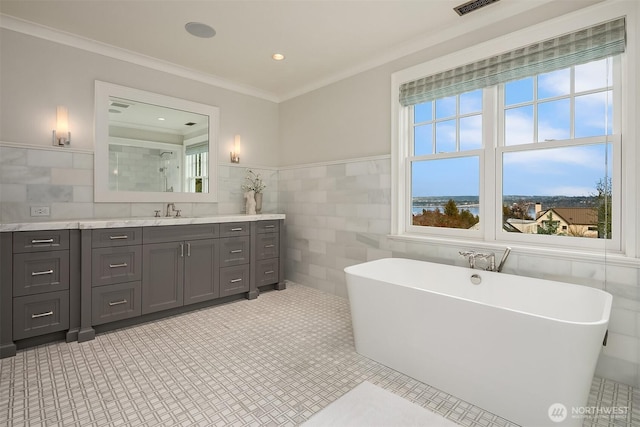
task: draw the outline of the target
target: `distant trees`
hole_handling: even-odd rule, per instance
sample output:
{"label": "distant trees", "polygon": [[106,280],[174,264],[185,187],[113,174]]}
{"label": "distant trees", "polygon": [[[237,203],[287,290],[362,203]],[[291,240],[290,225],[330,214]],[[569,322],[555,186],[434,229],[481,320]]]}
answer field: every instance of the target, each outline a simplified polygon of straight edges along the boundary
{"label": "distant trees", "polygon": [[460,228],[467,229],[472,227],[480,221],[478,216],[472,214],[469,210],[465,209],[460,210],[453,199],[449,199],[443,208],[442,212],[438,207],[434,210],[427,210],[423,209],[422,214],[414,215],[413,218],[413,225],[454,228]]}
{"label": "distant trees", "polygon": [[610,177],[605,177],[596,183],[596,188],[597,194],[593,196],[596,198],[598,217],[597,232],[598,230],[598,238],[605,238],[610,239],[612,231],[611,226],[612,204],[612,183]]}
{"label": "distant trees", "polygon": [[503,205],[503,221],[507,221],[507,219],[513,218],[525,220],[531,220],[533,219],[529,213],[530,208],[533,203],[528,201],[520,200],[519,202],[515,202],[511,205]]}

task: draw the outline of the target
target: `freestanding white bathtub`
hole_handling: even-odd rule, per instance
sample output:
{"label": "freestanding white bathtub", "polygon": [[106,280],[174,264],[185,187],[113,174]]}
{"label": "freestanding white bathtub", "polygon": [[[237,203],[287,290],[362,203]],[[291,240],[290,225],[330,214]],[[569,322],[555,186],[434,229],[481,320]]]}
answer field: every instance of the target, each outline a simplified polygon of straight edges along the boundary
{"label": "freestanding white bathtub", "polygon": [[[357,352],[365,356],[523,426],[581,426],[583,421],[574,410],[586,406],[593,376],[609,320],[612,296],[604,291],[570,284],[407,259],[394,258],[373,261],[345,268]],[[471,282],[471,275],[480,275],[481,283],[476,285]]]}

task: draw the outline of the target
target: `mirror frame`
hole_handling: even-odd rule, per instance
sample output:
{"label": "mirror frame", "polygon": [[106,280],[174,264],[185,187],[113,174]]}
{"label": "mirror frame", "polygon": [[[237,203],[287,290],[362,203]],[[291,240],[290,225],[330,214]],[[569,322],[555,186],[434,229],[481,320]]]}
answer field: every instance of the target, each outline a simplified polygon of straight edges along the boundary
{"label": "mirror frame", "polygon": [[[95,84],[94,173],[94,202],[201,202],[210,203],[217,202],[217,189],[218,183],[217,168],[219,121],[219,108],[213,106],[109,83],[96,80]],[[208,171],[210,180],[208,193],[166,192],[120,191],[109,190],[109,100],[110,96],[128,99],[150,104],[197,113],[209,117],[209,160]]]}

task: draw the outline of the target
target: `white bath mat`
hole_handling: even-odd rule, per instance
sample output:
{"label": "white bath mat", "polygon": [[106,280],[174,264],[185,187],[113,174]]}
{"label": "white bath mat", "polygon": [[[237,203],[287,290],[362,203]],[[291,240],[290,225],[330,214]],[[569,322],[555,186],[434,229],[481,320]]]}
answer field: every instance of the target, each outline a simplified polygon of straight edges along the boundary
{"label": "white bath mat", "polygon": [[399,396],[365,381],[314,415],[301,426],[308,427],[370,427],[377,426],[384,427],[391,426],[395,427],[414,426],[443,427],[454,427],[458,425],[441,416],[410,402]]}

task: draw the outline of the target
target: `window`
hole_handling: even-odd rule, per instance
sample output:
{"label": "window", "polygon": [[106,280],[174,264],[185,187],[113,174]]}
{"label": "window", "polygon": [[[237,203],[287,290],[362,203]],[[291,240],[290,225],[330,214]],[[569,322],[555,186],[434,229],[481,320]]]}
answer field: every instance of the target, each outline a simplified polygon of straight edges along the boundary
{"label": "window", "polygon": [[202,144],[194,144],[187,147],[185,154],[185,191],[192,193],[206,193],[209,191],[208,186],[208,179],[207,175],[208,167],[208,143]]}
{"label": "window", "polygon": [[[538,65],[528,74],[511,70],[506,73],[510,78],[487,76],[489,84],[465,83],[465,72],[477,80],[479,64],[491,62],[495,58],[398,85],[401,99],[397,123],[400,147],[395,152],[395,161],[405,178],[397,184],[398,193],[393,229],[401,234],[477,239],[487,241],[537,243],[578,248],[599,247],[598,238],[609,240],[608,248],[621,247],[622,186],[621,89],[622,82],[620,52],[624,51],[624,46],[612,55],[596,57],[587,62],[570,58],[565,67]],[[461,76],[452,77],[452,73],[462,71]]]}

